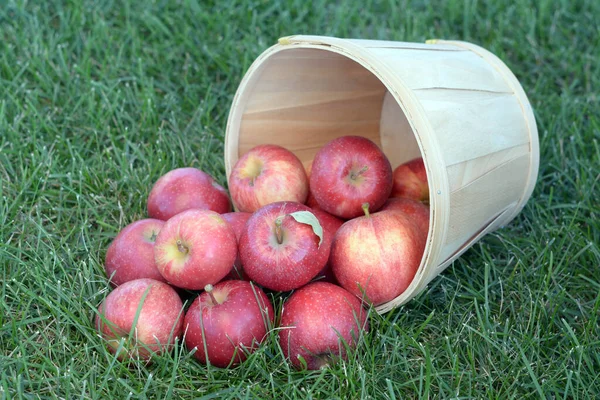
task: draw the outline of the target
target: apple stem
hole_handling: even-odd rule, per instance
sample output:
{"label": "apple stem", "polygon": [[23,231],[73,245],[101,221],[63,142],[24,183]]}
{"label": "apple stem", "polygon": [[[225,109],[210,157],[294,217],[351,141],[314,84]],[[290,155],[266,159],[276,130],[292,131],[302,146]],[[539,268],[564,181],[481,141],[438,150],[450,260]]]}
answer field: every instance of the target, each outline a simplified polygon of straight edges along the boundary
{"label": "apple stem", "polygon": [[275,232],[278,245],[283,243],[282,218],[280,217],[275,220]]}
{"label": "apple stem", "polygon": [[353,181],[361,175],[368,170],[368,166],[363,166],[363,168],[356,172],[351,172],[350,177]]}
{"label": "apple stem", "polygon": [[182,253],[186,254],[189,252],[189,248],[183,244],[181,240],[177,240],[177,242],[176,242],[178,250]]}
{"label": "apple stem", "polygon": [[220,304],[222,303],[218,302],[212,292],[213,288],[213,285],[209,284],[207,284],[204,288],[205,292],[208,293],[209,297],[210,297],[213,304]]}
{"label": "apple stem", "polygon": [[369,218],[370,216],[369,207],[369,203],[367,202],[362,204],[362,208],[366,217]]}

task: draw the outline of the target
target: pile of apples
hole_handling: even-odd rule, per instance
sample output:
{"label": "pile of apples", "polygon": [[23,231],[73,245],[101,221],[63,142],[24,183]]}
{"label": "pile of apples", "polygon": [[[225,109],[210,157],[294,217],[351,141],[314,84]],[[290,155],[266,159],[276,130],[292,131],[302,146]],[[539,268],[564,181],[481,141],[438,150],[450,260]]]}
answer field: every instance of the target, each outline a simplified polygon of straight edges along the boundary
{"label": "pile of apples", "polygon": [[[429,188],[422,158],[417,158],[392,170],[389,160],[374,142],[362,137],[344,136],[331,141],[319,150],[307,169],[291,151],[277,145],[260,145],[243,154],[232,170],[228,184],[231,196],[209,175],[195,168],[181,168],[170,171],[157,181],[149,194],[147,205],[149,218],[137,221],[124,228],[111,243],[106,254],[105,271],[114,289],[99,307],[95,325],[109,348],[121,360],[136,358],[148,360],[155,354],[170,351],[180,338],[200,362],[220,367],[234,366],[244,361],[275,328],[283,355],[297,368],[319,369],[346,356],[346,349],[355,347],[358,339],[368,329],[367,308],[393,300],[409,286],[421,261],[429,228]],[[285,292],[286,300],[277,319],[273,305],[266,293]],[[196,296],[186,311],[180,296],[185,293]]]}

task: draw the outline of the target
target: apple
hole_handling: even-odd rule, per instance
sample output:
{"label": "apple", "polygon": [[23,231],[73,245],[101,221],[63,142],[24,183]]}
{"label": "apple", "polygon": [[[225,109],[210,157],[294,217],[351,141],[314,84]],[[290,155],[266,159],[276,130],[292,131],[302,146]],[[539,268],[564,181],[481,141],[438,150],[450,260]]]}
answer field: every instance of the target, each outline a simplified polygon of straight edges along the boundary
{"label": "apple", "polygon": [[419,157],[400,165],[394,169],[393,176],[393,187],[391,197],[398,197],[409,198],[418,201],[429,203],[429,186],[425,166],[422,158]]}
{"label": "apple", "polygon": [[150,192],[147,203],[148,213],[151,218],[166,220],[185,210],[192,209],[206,209],[221,213],[231,212],[231,204],[226,190],[220,185],[208,174],[196,168],[179,168],[170,171],[157,180]]}
{"label": "apple", "polygon": [[408,216],[414,220],[426,237],[429,231],[430,213],[429,207],[425,204],[415,200],[407,198],[399,198],[391,198],[386,201],[380,211],[389,210],[397,210],[403,212]]}
{"label": "apple", "polygon": [[[233,229],[235,233],[237,241],[239,247],[239,241],[247,221],[252,214],[244,212],[232,212],[228,213],[222,214],[222,216],[230,225]],[[232,269],[225,279],[233,279],[248,280],[243,270],[243,266],[239,257],[239,252]]]}
{"label": "apple", "polygon": [[184,319],[182,302],[175,290],[167,284],[153,279],[144,278],[126,282],[114,289],[105,299],[100,306],[96,318],[96,327],[104,339],[110,352],[117,355],[118,359],[123,360],[138,358],[149,360],[153,355],[168,352],[174,347],[176,339],[182,336]]}
{"label": "apple", "polygon": [[229,186],[233,203],[237,210],[251,213],[268,204],[281,201],[288,201],[305,203],[308,192],[308,180],[303,165],[296,155],[284,148],[276,145],[260,145],[251,149],[238,160],[231,171],[229,182]]}
{"label": "apple", "polygon": [[[278,291],[288,291],[299,287],[309,282],[325,265],[329,256],[331,238],[328,232],[323,230],[322,241],[316,232],[320,226],[316,218],[309,208],[302,204],[294,202],[276,202],[265,206],[256,211],[249,219],[240,240],[239,251],[244,270],[250,279],[267,288]],[[314,227],[306,223],[297,221],[294,216],[298,213],[311,216],[319,227]]]}
{"label": "apple", "polygon": [[351,293],[336,285],[325,282],[313,282],[294,292],[284,304],[281,317],[279,334],[279,343],[284,354],[296,368],[301,369],[304,365],[311,370],[323,368],[340,358],[347,359],[346,347],[355,348],[358,340],[363,331],[368,331],[367,311],[363,309],[361,301]]}
{"label": "apple", "polygon": [[154,251],[156,264],[160,273],[169,283],[180,288],[194,290],[200,290],[208,284],[215,284],[225,277],[231,270],[237,256],[237,243],[235,234],[229,223],[219,214],[213,211],[207,210],[192,209],[180,213],[166,221],[163,227],[157,236]]}
{"label": "apple", "polygon": [[390,301],[404,292],[411,282],[420,264],[425,245],[425,237],[415,222],[403,213],[391,210],[370,214],[367,203],[364,207],[365,215],[346,222],[338,231],[333,241],[330,260],[333,272],[340,285],[357,296],[364,297],[373,304],[377,305]]}
{"label": "apple", "polygon": [[196,298],[186,313],[184,325],[186,329],[185,344],[190,351],[196,349],[194,355],[201,363],[214,365],[223,368],[236,365],[244,361],[249,353],[254,351],[266,336],[273,323],[274,313],[273,306],[263,291],[249,282],[236,280],[219,282],[216,286],[208,285],[203,293]]}
{"label": "apple", "polygon": [[117,286],[131,280],[143,278],[150,278],[165,282],[165,280],[157,269],[154,257],[154,245],[156,238],[165,221],[154,219],[144,219],[133,222],[121,230],[111,243],[108,248],[105,259],[105,272],[112,286]]}
{"label": "apple", "polygon": [[[318,208],[314,208],[310,211],[312,211],[319,221],[324,231],[326,231],[329,233],[329,237],[333,238],[339,228],[343,225],[344,221]],[[315,280],[318,280],[333,283],[337,283],[329,262],[328,261],[321,271],[316,275]]]}
{"label": "apple", "polygon": [[310,182],[310,189],[320,207],[325,211],[344,219],[350,219],[362,215],[361,205],[367,201],[371,206],[371,210],[375,211],[381,207],[390,195],[392,188],[392,169],[388,159],[375,143],[366,138],[357,136],[343,136],[329,142],[317,152],[313,161]]}

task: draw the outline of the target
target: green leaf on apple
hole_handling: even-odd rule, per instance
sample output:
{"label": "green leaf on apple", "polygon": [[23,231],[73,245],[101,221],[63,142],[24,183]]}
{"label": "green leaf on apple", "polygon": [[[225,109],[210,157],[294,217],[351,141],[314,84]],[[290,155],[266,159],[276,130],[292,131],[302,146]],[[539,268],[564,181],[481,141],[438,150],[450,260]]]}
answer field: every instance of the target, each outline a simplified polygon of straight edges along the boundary
{"label": "green leaf on apple", "polygon": [[323,229],[318,219],[312,212],[308,211],[299,211],[288,214],[294,218],[297,222],[309,225],[313,228],[313,232],[319,237],[319,248],[323,240]]}

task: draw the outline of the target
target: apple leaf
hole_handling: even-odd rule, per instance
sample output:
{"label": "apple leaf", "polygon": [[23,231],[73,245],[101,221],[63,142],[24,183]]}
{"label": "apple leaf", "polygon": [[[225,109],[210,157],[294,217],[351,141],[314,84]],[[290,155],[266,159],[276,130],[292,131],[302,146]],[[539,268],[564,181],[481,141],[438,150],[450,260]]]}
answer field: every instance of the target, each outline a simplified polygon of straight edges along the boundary
{"label": "apple leaf", "polygon": [[308,211],[299,211],[288,214],[294,218],[297,222],[309,225],[313,228],[313,232],[319,237],[319,248],[323,240],[323,229],[318,219],[312,212]]}

